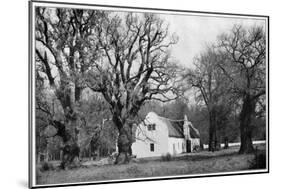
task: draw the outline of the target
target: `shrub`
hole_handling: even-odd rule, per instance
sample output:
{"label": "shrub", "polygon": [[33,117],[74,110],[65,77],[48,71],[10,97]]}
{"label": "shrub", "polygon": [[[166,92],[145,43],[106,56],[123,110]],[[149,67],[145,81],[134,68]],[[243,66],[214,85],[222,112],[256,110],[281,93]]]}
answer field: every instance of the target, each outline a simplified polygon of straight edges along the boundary
{"label": "shrub", "polygon": [[55,170],[54,169],[54,167],[51,163],[47,162],[43,162],[41,166],[41,171]]}
{"label": "shrub", "polygon": [[161,157],[162,161],[171,161],[172,159],[172,155],[169,153],[165,154],[167,155],[162,155]]}

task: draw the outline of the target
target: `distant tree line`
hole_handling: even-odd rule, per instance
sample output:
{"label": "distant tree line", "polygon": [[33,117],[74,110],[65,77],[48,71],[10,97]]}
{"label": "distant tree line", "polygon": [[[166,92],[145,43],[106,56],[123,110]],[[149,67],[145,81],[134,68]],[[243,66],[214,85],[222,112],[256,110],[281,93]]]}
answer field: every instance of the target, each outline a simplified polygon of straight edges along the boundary
{"label": "distant tree line", "polygon": [[219,147],[219,128],[226,127],[228,121],[236,117],[238,121],[240,132],[240,138],[241,142],[240,153],[250,153],[254,150],[252,142],[253,133],[260,120],[265,129],[265,116],[266,72],[266,43],[265,30],[262,26],[244,27],[240,25],[234,25],[232,29],[228,32],[221,34],[214,43],[206,48],[194,61],[195,69],[188,69],[184,76],[185,80],[189,87],[198,92],[197,101],[201,101],[205,106],[208,113],[209,121],[209,151]]}
{"label": "distant tree line", "polygon": [[[145,117],[151,110],[159,115],[170,119],[177,120],[183,120],[186,114],[188,118],[199,131],[200,133],[200,140],[202,144],[209,144],[209,130],[210,124],[208,111],[204,104],[193,104],[185,99],[180,98],[176,100],[165,104],[155,101],[150,102],[146,104],[141,108],[140,112],[140,116]],[[218,121],[217,132],[217,143],[220,144],[224,143],[226,138],[228,139],[228,142],[240,142],[239,116],[238,111],[236,114],[234,111],[226,115],[225,119]],[[266,126],[265,117],[256,116],[253,120],[252,140],[265,140],[266,130]]]}

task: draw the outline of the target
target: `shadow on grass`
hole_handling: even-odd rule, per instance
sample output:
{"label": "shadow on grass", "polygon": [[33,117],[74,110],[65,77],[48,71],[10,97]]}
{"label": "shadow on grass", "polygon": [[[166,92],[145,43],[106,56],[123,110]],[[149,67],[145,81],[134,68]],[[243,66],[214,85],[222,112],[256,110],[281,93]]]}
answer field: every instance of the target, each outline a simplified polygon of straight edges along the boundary
{"label": "shadow on grass", "polygon": [[194,161],[200,161],[210,159],[214,159],[226,157],[230,157],[235,155],[239,155],[238,152],[233,152],[231,153],[223,154],[215,155],[209,154],[211,155],[198,155],[200,154],[196,155],[190,156],[189,155],[181,157],[176,157],[175,160],[179,160]]}
{"label": "shadow on grass", "polygon": [[[180,156],[172,156],[170,160],[168,161],[201,161],[209,159],[215,159],[219,158],[228,157],[239,155],[238,152],[235,151],[235,152],[224,153],[216,154],[216,152],[212,153],[213,152],[202,151],[197,154],[193,153],[189,154],[183,154]],[[139,160],[138,163],[145,163],[153,161],[164,161],[159,157],[155,157],[153,158],[141,158],[137,160]],[[207,152],[204,154],[202,154],[202,152]]]}
{"label": "shadow on grass", "polygon": [[[203,150],[198,152],[192,153],[188,153],[182,154],[178,156],[172,156],[170,160],[168,161],[201,161],[211,159],[209,160],[215,159],[228,157],[244,155],[237,152],[239,152],[239,148],[237,147],[231,147],[227,149],[223,149],[213,152],[211,152],[207,150]],[[260,164],[264,163],[261,161],[265,161],[263,157],[265,157],[265,147],[264,145],[260,145],[256,152],[255,152],[251,155],[261,154],[260,160],[256,160],[259,161],[260,161],[259,165]],[[140,163],[145,163],[153,161],[163,161],[163,157],[161,160],[161,157],[154,157],[150,158],[139,158],[138,161]]]}

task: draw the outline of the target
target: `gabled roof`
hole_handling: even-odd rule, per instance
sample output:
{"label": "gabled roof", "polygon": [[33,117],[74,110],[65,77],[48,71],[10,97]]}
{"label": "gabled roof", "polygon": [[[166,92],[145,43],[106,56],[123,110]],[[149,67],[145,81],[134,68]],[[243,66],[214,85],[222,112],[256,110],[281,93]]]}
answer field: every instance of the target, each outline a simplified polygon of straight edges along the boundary
{"label": "gabled roof", "polygon": [[190,134],[191,138],[200,138],[200,134],[198,130],[198,129],[195,128],[191,125],[189,125],[190,130]]}
{"label": "gabled roof", "polygon": [[149,112],[147,115],[148,120],[153,119],[151,120],[157,119],[161,120],[166,126],[167,124],[168,132],[168,136],[170,137],[181,138],[185,138],[183,130],[183,126],[185,122],[188,125],[189,127],[190,134],[189,132],[190,138],[200,138],[200,134],[198,130],[193,126],[191,122],[188,121],[186,115],[184,119],[185,120],[171,120],[167,118],[159,116],[154,112]]}
{"label": "gabled roof", "polygon": [[160,120],[161,118],[161,122],[162,121],[167,125],[168,129],[169,137],[184,138],[183,132],[183,128],[181,123],[179,122],[172,122],[164,118],[159,117]]}
{"label": "gabled roof", "polygon": [[[161,119],[167,126],[168,127],[169,137],[184,138],[183,127],[184,122],[182,120],[181,122],[177,121],[170,121],[167,119],[160,117],[158,118]],[[193,138],[200,138],[200,136],[199,131],[192,126],[191,124],[192,123],[188,124],[190,133],[190,137]]]}

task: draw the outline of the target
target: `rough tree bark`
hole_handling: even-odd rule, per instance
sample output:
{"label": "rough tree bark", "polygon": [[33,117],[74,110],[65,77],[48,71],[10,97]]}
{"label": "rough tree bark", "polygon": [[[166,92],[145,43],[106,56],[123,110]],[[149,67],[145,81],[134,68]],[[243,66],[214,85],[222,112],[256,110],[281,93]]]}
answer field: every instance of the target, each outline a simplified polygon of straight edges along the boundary
{"label": "rough tree bark", "polygon": [[118,148],[118,156],[116,157],[115,164],[129,163],[128,162],[130,161],[131,151],[131,147],[132,143],[130,135],[131,137],[131,135],[125,128],[121,128],[119,132],[118,140],[117,144]]}

